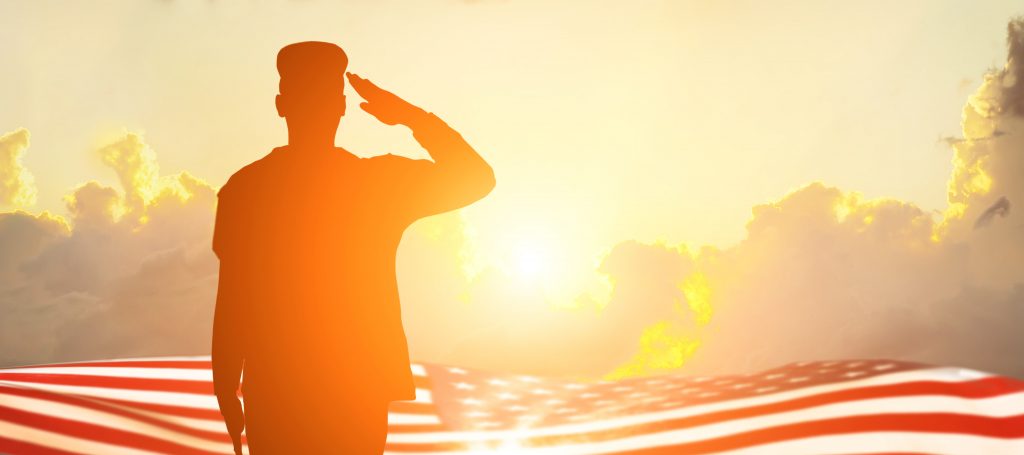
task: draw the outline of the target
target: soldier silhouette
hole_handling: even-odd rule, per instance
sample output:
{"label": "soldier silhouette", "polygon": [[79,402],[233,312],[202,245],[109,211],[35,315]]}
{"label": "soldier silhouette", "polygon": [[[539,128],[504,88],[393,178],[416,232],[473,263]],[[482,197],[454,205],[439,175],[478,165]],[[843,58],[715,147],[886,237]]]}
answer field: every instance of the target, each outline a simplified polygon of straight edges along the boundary
{"label": "soldier silhouette", "polygon": [[[387,435],[387,408],[390,401],[415,399],[415,390],[401,317],[395,269],[396,251],[405,228],[419,218],[463,207],[487,195],[496,183],[492,169],[446,122],[347,70],[348,58],[339,46],[324,42],[301,42],[282,47],[276,61],[281,80],[275,106],[288,126],[288,143],[236,172],[220,190],[212,248],[221,261],[212,340],[212,364],[216,396],[236,453],[240,453],[243,428],[251,454],[382,453]],[[416,160],[389,154],[361,158],[334,144],[337,127],[346,110],[345,75],[362,99],[361,108],[387,125],[405,125],[433,160]],[[244,412],[237,394],[243,369]]]}

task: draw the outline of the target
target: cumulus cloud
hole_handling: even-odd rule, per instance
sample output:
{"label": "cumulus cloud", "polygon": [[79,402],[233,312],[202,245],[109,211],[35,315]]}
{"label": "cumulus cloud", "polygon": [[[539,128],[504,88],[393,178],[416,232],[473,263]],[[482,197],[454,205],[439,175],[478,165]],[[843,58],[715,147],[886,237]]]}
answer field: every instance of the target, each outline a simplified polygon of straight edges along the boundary
{"label": "cumulus cloud", "polygon": [[35,203],[36,197],[36,191],[33,175],[22,165],[22,156],[28,148],[30,136],[29,131],[23,128],[0,136],[0,205],[8,205],[16,207],[26,207]]}
{"label": "cumulus cloud", "polygon": [[69,219],[44,213],[37,216],[24,212],[0,213],[0,245],[5,254],[0,257],[0,354],[0,365],[5,365],[138,355],[202,354],[208,351],[217,266],[210,244],[215,196],[213,187],[186,173],[161,177],[154,155],[138,134],[129,134],[99,150],[105,161],[120,178],[120,189],[89,181],[65,196]]}
{"label": "cumulus cloud", "polygon": [[[1024,364],[1018,352],[1024,341],[1020,325],[1024,319],[1024,224],[1009,208],[1011,202],[1024,198],[1024,21],[1014,21],[1008,29],[1009,54],[1005,68],[989,72],[963,109],[962,138],[948,142],[953,150],[953,170],[948,186],[948,208],[938,217],[910,203],[890,199],[864,200],[860,195],[817,183],[805,186],[775,202],[754,207],[745,240],[725,250],[704,250],[695,259],[694,271],[706,277],[714,313],[709,324],[698,331],[683,331],[667,339],[677,343],[697,339],[692,355],[675,363],[685,371],[701,373],[756,370],[791,361],[836,358],[890,357],[971,367],[1024,377]],[[629,274],[650,274],[649,270],[632,268]]]}

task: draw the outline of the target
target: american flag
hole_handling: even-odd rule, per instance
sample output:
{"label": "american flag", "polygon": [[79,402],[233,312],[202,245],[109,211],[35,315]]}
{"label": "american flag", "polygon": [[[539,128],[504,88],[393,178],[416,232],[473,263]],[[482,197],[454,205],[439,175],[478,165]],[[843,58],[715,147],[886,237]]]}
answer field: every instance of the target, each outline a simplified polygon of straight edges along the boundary
{"label": "american flag", "polygon": [[[386,454],[672,454],[727,453],[733,454],[912,453],[1024,454],[1024,381],[971,370],[883,360],[846,360],[796,363],[755,374],[710,376],[663,375],[614,381],[575,382],[530,376],[503,374],[432,364],[413,364],[418,400],[392,404]],[[96,454],[149,453],[224,454],[233,451],[214,398],[208,357],[167,357],[70,363],[0,369],[0,454]]]}

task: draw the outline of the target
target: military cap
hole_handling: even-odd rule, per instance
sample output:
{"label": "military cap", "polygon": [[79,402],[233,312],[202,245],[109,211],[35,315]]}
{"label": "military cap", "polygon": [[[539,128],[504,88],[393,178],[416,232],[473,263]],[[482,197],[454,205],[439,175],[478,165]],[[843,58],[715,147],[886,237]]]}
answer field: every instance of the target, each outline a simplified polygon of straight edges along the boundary
{"label": "military cap", "polygon": [[292,78],[301,80],[322,77],[332,77],[344,75],[348,62],[348,57],[340,47],[333,43],[314,41],[307,41],[287,45],[280,50],[277,57],[277,68],[282,80]]}

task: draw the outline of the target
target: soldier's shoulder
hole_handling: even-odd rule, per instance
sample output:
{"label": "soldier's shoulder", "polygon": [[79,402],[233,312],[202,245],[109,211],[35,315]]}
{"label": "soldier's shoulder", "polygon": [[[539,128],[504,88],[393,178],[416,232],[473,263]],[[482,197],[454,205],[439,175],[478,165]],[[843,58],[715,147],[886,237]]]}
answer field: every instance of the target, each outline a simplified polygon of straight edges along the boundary
{"label": "soldier's shoulder", "polygon": [[258,184],[259,182],[263,180],[272,166],[275,159],[277,149],[274,150],[260,158],[244,166],[231,175],[218,192],[219,197],[232,193],[239,188],[243,188]]}

